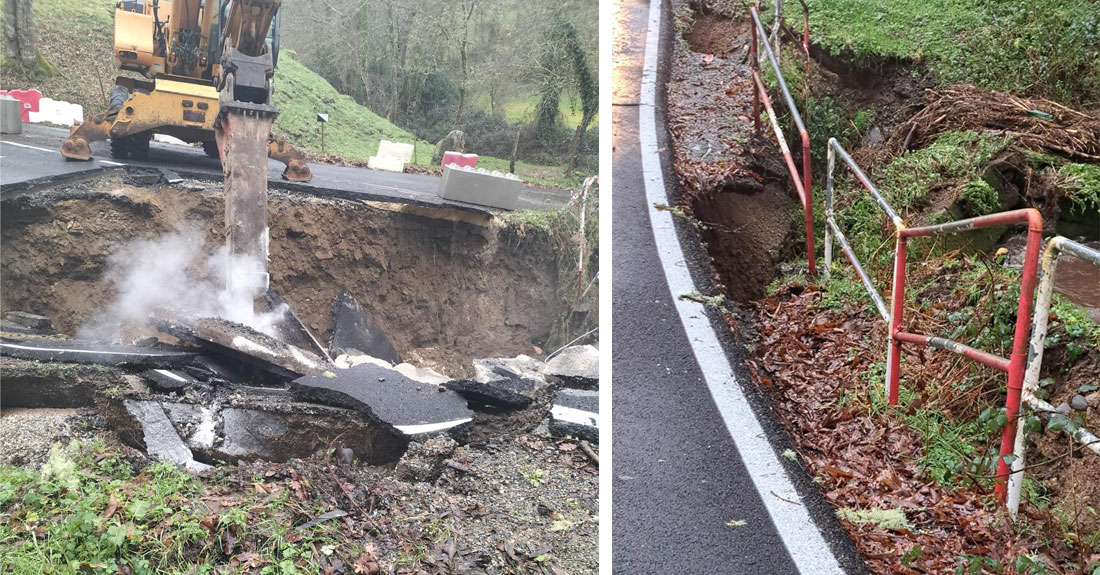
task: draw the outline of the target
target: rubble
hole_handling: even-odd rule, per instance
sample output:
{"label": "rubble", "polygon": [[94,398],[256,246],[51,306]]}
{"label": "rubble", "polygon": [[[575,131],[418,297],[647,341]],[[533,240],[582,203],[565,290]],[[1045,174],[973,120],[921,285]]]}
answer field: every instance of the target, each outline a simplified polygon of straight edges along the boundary
{"label": "rubble", "polygon": [[442,436],[430,438],[423,442],[413,442],[397,464],[394,470],[397,478],[406,481],[433,482],[440,477],[444,467],[444,463],[454,452],[458,445],[451,437]]}
{"label": "rubble", "polygon": [[473,362],[476,374],[473,380],[453,380],[443,384],[448,388],[458,392],[472,402],[508,408],[523,408],[532,404],[549,385],[541,371],[543,363],[526,355],[520,355],[514,358],[502,358],[478,359]]}
{"label": "rubble", "polygon": [[599,413],[599,400],[597,391],[569,389],[562,389],[555,398],[550,411],[549,432],[556,437],[571,436],[595,443],[599,441],[598,423]]}
{"label": "rubble", "polygon": [[12,324],[29,330],[38,331],[52,331],[52,321],[47,317],[40,315],[18,311],[4,312],[3,319],[5,323]]}
{"label": "rubble", "polygon": [[341,291],[333,303],[333,334],[330,349],[333,355],[347,354],[352,355],[365,355],[384,360],[394,364],[402,363],[401,358],[383,332],[368,315],[356,299],[346,291]]}
{"label": "rubble", "polygon": [[598,386],[599,376],[599,352],[597,348],[591,345],[569,347],[564,349],[546,363],[543,373],[548,376],[559,379],[566,386],[584,389],[594,389]]}
{"label": "rubble", "polygon": [[118,429],[120,436],[130,435],[131,442],[141,445],[146,453],[153,459],[175,463],[194,473],[199,473],[211,470],[211,466],[195,460],[191,451],[180,437],[172,423],[159,403],[151,401],[140,401],[126,400],[124,404],[126,410],[134,420],[134,425],[126,429]]}

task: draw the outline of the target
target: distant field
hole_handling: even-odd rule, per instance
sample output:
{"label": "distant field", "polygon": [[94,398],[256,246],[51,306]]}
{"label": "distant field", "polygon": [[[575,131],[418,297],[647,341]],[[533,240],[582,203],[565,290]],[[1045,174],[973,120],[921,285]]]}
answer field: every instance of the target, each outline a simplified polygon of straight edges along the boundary
{"label": "distant field", "polygon": [[[539,98],[536,94],[526,97],[510,99],[499,105],[498,110],[508,121],[524,121],[529,122],[534,121]],[[580,99],[563,94],[559,104],[559,109],[563,125],[574,128],[580,124],[583,115]],[[475,105],[487,112],[490,110],[488,94],[481,94],[475,101]],[[598,122],[598,114],[593,120],[593,125]]]}

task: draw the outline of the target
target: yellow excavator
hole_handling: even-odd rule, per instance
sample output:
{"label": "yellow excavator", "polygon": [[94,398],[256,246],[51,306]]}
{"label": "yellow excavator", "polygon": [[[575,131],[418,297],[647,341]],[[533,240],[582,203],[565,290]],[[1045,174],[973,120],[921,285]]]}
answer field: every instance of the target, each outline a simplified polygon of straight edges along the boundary
{"label": "yellow excavator", "polygon": [[308,181],[313,177],[303,155],[283,139],[271,135],[270,126],[278,112],[271,104],[272,80],[279,49],[280,0],[120,0],[115,7],[114,55],[119,69],[140,72],[147,80],[119,76],[110,92],[109,109],[74,128],[61,147],[61,154],[70,159],[91,160],[90,143],[109,139],[114,158],[145,159],[153,133],[167,134],[191,143],[201,143],[208,156],[220,158],[227,178],[244,164],[258,162],[266,167],[266,158],[243,157],[245,138],[259,138],[268,156],[287,165],[282,177],[291,181]]}

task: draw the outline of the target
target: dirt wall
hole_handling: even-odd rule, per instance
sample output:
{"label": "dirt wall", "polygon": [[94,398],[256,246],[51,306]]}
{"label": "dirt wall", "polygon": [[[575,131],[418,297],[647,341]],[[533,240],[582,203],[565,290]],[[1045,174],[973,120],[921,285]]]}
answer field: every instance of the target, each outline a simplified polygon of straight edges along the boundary
{"label": "dirt wall", "polygon": [[[368,310],[403,358],[460,374],[468,369],[468,358],[532,353],[532,345],[543,345],[559,312],[555,294],[557,270],[553,255],[532,236],[520,239],[507,228],[482,216],[457,212],[314,198],[272,191],[269,205],[271,287],[280,293],[307,326],[325,342],[331,337],[331,301],[345,288]],[[201,229],[210,250],[224,244],[223,199],[219,185],[191,182],[147,188],[129,185],[119,176],[5,200],[2,205],[0,309],[25,310],[50,316],[59,332],[73,333],[116,295],[105,273],[109,254],[134,240],[156,238],[183,225]]]}

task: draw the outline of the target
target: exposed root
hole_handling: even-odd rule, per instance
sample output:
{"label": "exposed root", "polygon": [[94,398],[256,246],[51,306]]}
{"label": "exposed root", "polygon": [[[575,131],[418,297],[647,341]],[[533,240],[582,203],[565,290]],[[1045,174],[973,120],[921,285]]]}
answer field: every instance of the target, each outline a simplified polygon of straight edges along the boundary
{"label": "exposed root", "polygon": [[886,144],[891,154],[900,154],[911,148],[920,148],[932,142],[936,136],[946,131],[963,130],[982,131],[1011,136],[1016,145],[1037,152],[1056,153],[1074,159],[1100,163],[1100,116],[1071,109],[1053,101],[1042,99],[1028,99],[964,84],[958,84],[939,91],[929,91],[928,105],[911,119],[905,129],[895,131]]}

